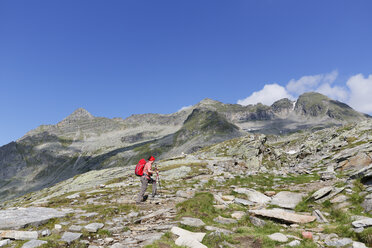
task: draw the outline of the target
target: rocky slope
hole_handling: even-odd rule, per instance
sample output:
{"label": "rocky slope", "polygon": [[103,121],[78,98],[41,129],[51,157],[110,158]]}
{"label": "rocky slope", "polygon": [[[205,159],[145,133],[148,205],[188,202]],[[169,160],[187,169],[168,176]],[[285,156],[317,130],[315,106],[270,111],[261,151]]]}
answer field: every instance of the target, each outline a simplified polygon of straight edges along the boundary
{"label": "rocky slope", "polygon": [[282,136],[258,134],[250,134],[205,147],[192,154],[169,158],[159,161],[160,177],[160,197],[149,199],[143,204],[135,205],[135,197],[139,190],[139,179],[133,173],[134,165],[91,171],[74,177],[50,187],[3,203],[0,215],[0,246],[3,242],[8,247],[113,247],[193,247],[366,247],[372,245],[372,120],[314,131],[304,131]]}
{"label": "rocky slope", "polygon": [[317,93],[308,93],[299,97],[298,102],[293,102],[287,99],[283,99],[270,106],[259,104],[255,105],[243,106],[236,104],[225,104],[209,99],[205,99],[191,108],[168,115],[152,114],[134,115],[126,119],[117,118],[111,119],[94,116],[84,109],[79,109],[56,125],[43,125],[29,132],[22,138],[0,148],[0,201],[44,188],[77,175],[91,170],[122,166],[134,163],[143,157],[147,157],[151,154],[160,159],[196,151],[203,147],[233,138],[244,136],[249,132],[264,133],[268,134],[287,133],[306,128],[318,129],[333,125],[339,125],[349,122],[361,121],[370,118],[353,110],[345,104],[332,100]]}

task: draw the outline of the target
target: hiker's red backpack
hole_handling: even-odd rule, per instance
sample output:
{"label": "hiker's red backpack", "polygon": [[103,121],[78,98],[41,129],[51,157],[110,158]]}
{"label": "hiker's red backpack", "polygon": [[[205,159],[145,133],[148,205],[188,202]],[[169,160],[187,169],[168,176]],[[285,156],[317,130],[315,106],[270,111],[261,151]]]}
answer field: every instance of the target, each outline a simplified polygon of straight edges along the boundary
{"label": "hiker's red backpack", "polygon": [[146,164],[146,160],[145,159],[141,159],[138,163],[135,168],[135,175],[139,176],[143,176],[143,172],[145,164]]}

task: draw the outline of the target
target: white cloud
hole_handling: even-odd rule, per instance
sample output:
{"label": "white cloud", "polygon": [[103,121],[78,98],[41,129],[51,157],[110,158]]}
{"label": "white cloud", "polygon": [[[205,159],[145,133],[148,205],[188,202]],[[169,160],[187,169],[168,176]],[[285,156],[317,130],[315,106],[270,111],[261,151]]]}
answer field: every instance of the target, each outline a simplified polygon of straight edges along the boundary
{"label": "white cloud", "polygon": [[324,83],[326,84],[323,84],[317,89],[315,91],[325,95],[333,99],[341,101],[346,101],[348,97],[348,92],[346,88],[345,87],[335,86],[332,87],[329,83]]}
{"label": "white cloud", "polygon": [[277,84],[266,84],[262,90],[255,92],[254,92],[249,96],[246,98],[242,100],[238,100],[237,104],[246,105],[260,103],[267,105],[270,105],[276,101],[285,98],[293,99],[293,98],[287,91],[284,87]]}
{"label": "white cloud", "polygon": [[326,84],[330,85],[331,84],[335,81],[338,75],[338,71],[335,70],[330,73],[326,74],[310,75],[301,77],[301,78],[297,80],[293,79],[290,80],[287,85],[286,88],[290,93],[293,93],[299,95],[305,92],[313,91],[319,87],[320,84],[320,86]]}
{"label": "white cloud", "polygon": [[349,78],[346,84],[349,88],[350,90],[350,94],[348,102],[349,105],[359,111],[366,113],[372,113],[372,74],[365,78],[362,74],[358,74]]}
{"label": "white cloud", "polygon": [[185,106],[181,108],[176,112],[179,112],[185,110],[186,110],[192,107],[192,105],[187,105],[189,106]]}
{"label": "white cloud", "polygon": [[312,75],[304,76],[297,80],[292,78],[285,87],[278,84],[266,84],[262,90],[253,93],[243,100],[238,100],[238,104],[244,105],[262,103],[268,105],[270,105],[277,100],[284,98],[294,99],[304,92],[314,91],[325,95],[333,99],[341,101],[346,103],[356,110],[365,113],[372,114],[372,74],[365,77],[360,73],[349,78],[347,82],[343,85],[333,85],[338,75],[338,71],[332,71],[332,72],[325,74]]}

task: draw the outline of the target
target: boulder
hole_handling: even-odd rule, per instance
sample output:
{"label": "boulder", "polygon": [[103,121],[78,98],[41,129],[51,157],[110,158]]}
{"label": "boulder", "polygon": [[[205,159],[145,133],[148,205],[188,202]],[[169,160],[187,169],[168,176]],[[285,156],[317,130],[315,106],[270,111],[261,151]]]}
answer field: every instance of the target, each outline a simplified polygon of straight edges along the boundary
{"label": "boulder", "polygon": [[237,223],[237,220],[229,218],[225,218],[221,216],[219,216],[213,219],[213,220],[218,223],[223,224],[232,224]]}
{"label": "boulder", "polygon": [[253,216],[250,216],[249,218],[252,224],[257,227],[262,227],[266,225],[266,222],[263,220]]}
{"label": "boulder", "polygon": [[47,241],[37,240],[31,240],[29,241],[24,244],[23,244],[22,248],[33,248],[40,247],[42,245],[47,243]]}
{"label": "boulder", "polygon": [[17,240],[28,240],[37,239],[38,237],[38,233],[35,231],[23,231],[9,230],[7,231],[0,231],[0,238],[5,238]]}
{"label": "boulder", "polygon": [[352,245],[352,248],[367,248],[367,246],[363,243],[354,241]]}
{"label": "boulder", "polygon": [[316,191],[312,196],[315,200],[317,200],[325,196],[330,193],[333,189],[333,187],[329,186],[328,187],[324,187]]}
{"label": "boulder", "polygon": [[175,234],[179,236],[182,236],[188,239],[194,239],[200,242],[202,242],[203,239],[206,234],[207,233],[199,233],[191,232],[187,230],[177,227],[172,227],[171,231],[174,235]]}
{"label": "boulder", "polygon": [[328,223],[328,221],[325,217],[320,210],[315,210],[314,209],[313,214],[317,219],[318,222],[324,223]]}
{"label": "boulder", "polygon": [[73,241],[79,239],[82,235],[82,233],[65,232],[61,238],[60,240],[64,242],[67,242],[69,244]]}
{"label": "boulder", "polygon": [[92,223],[90,224],[89,224],[84,227],[88,232],[92,232],[95,233],[100,229],[105,226],[104,225],[103,223]]}
{"label": "boulder", "polygon": [[229,230],[221,228],[210,226],[205,226],[205,228],[206,230],[218,233],[221,233],[227,235],[232,234],[233,232]]}
{"label": "boulder", "polygon": [[277,219],[285,222],[292,223],[302,224],[312,222],[317,218],[314,216],[304,215],[293,213],[280,209],[262,209],[260,210],[249,210],[250,213],[261,216]]}
{"label": "boulder", "polygon": [[294,240],[287,244],[287,246],[293,247],[302,245],[300,244],[302,243],[298,240]]}
{"label": "boulder", "polygon": [[241,204],[245,206],[250,206],[254,205],[254,203],[250,201],[243,199],[239,198],[235,198],[234,201],[234,203]]}
{"label": "boulder", "polygon": [[232,213],[231,216],[233,218],[238,220],[242,219],[245,215],[245,212],[241,211],[236,211]]}
{"label": "boulder", "polygon": [[182,218],[180,223],[184,225],[196,227],[200,227],[205,225],[205,224],[202,220],[195,218],[188,217],[184,217]]}
{"label": "boulder", "polygon": [[272,240],[279,242],[287,242],[288,240],[287,236],[281,233],[273,233],[275,234],[268,235],[268,239],[269,238]]}
{"label": "boulder", "polygon": [[175,244],[179,246],[185,246],[191,248],[209,248],[198,241],[194,239],[190,239],[186,237],[180,236],[180,237],[176,239]]}
{"label": "boulder", "polygon": [[176,192],[176,196],[179,197],[186,198],[188,199],[194,197],[195,193],[195,191],[187,190],[188,191],[180,190],[179,190]]}
{"label": "boulder", "polygon": [[371,210],[372,212],[372,193],[371,193],[369,194],[366,196],[365,195],[365,199],[361,205],[368,214]]}
{"label": "boulder", "polygon": [[348,197],[344,195],[340,195],[336,197],[329,201],[334,204],[337,203],[345,202],[348,198]]}
{"label": "boulder", "polygon": [[372,218],[362,218],[364,219],[357,220],[352,222],[352,224],[355,228],[366,227],[372,226]]}
{"label": "boulder", "polygon": [[330,246],[343,247],[352,243],[353,241],[352,239],[348,238],[342,238],[342,239],[326,240],[325,239],[325,244],[328,246]]}
{"label": "boulder", "polygon": [[0,240],[0,247],[6,246],[7,245],[11,243],[10,239],[3,239],[5,240]]}
{"label": "boulder", "polygon": [[78,232],[80,232],[81,231],[83,227],[78,225],[73,225],[69,227],[69,231]]}
{"label": "boulder", "polygon": [[249,201],[260,204],[268,204],[266,203],[270,202],[271,198],[253,189],[247,188],[237,188],[233,190],[235,191],[234,192],[247,195]]}
{"label": "boulder", "polygon": [[0,229],[19,229],[30,225],[34,225],[36,226],[41,225],[45,223],[50,219],[55,218],[60,218],[65,217],[67,213],[52,208],[36,207],[32,207],[28,208],[18,208],[14,209],[0,210]]}
{"label": "boulder", "polygon": [[274,196],[271,201],[271,204],[279,206],[283,208],[292,209],[294,209],[298,203],[302,201],[303,194],[286,191],[281,191]]}

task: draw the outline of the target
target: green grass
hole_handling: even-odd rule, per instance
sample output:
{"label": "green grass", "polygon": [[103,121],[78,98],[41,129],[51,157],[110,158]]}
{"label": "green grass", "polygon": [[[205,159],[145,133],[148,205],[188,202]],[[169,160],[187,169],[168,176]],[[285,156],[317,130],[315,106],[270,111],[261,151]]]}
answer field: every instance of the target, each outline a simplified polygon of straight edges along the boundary
{"label": "green grass", "polygon": [[213,218],[217,217],[218,215],[217,211],[213,206],[214,197],[211,193],[207,193],[206,192],[202,193],[198,193],[192,198],[180,203],[176,205],[178,212],[177,216],[180,217],[186,216],[198,218],[202,219],[205,222],[209,223],[213,223]]}
{"label": "green grass", "polygon": [[368,245],[370,248],[372,245],[372,227],[368,227],[370,228],[366,228],[363,232],[356,234],[357,237],[359,241],[364,243]]}

